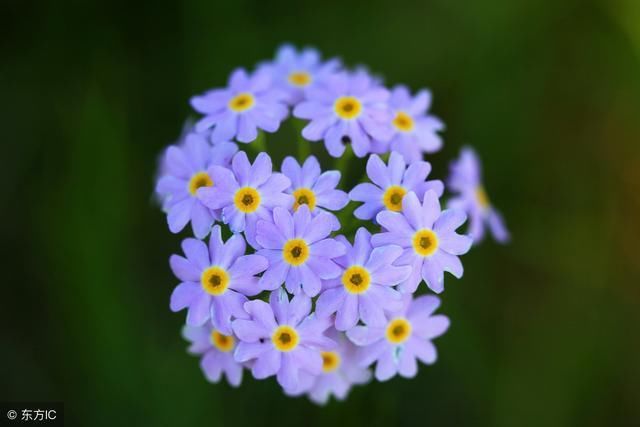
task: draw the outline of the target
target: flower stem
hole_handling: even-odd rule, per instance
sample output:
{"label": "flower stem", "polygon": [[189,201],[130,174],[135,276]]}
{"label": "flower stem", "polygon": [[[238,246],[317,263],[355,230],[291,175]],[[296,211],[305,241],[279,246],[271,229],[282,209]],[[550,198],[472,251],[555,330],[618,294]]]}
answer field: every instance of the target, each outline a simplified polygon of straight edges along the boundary
{"label": "flower stem", "polygon": [[305,139],[302,135],[302,130],[305,126],[305,122],[299,119],[293,119],[291,123],[292,123],[296,137],[298,152],[298,160],[301,165],[310,154],[310,145],[309,141]]}
{"label": "flower stem", "polygon": [[345,146],[345,151],[342,156],[336,159],[334,164],[334,168],[339,171],[340,171],[343,176],[346,175],[350,161],[351,162],[354,154],[352,149],[350,145]]}

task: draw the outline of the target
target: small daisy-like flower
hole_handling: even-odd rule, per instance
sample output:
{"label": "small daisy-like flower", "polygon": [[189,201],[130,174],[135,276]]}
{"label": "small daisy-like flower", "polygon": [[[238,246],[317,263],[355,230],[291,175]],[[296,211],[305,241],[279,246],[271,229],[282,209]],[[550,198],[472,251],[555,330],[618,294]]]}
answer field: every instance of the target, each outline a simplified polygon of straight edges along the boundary
{"label": "small daisy-like flower", "polygon": [[450,178],[448,182],[451,190],[458,195],[449,201],[448,207],[464,210],[469,217],[469,233],[475,244],[479,243],[484,237],[486,225],[497,242],[504,243],[509,242],[510,236],[501,214],[492,206],[482,182],[481,163],[475,151],[469,147],[465,147],[461,152],[460,157],[451,164]]}
{"label": "small daisy-like flower", "polygon": [[367,174],[373,183],[360,183],[348,194],[351,200],[365,202],[355,210],[354,215],[360,219],[373,219],[379,211],[387,210],[397,212],[402,211],[402,203],[405,195],[410,192],[414,192],[421,199],[427,190],[433,190],[440,198],[444,189],[443,183],[439,180],[425,181],[431,170],[431,165],[425,161],[418,161],[411,163],[408,167],[402,156],[396,152],[392,152],[389,159],[388,166],[375,154],[371,155],[366,166]]}
{"label": "small daisy-like flower", "polygon": [[170,309],[175,312],[188,307],[187,324],[193,326],[199,326],[211,319],[214,327],[222,333],[231,334],[230,322],[232,318],[248,317],[243,308],[248,296],[254,296],[260,292],[257,275],[267,268],[267,260],[259,255],[245,255],[246,245],[242,236],[238,234],[232,236],[226,243],[222,240],[220,226],[216,225],[212,230],[208,247],[203,241],[190,238],[184,240],[181,245],[186,257],[175,255],[171,256],[170,263],[173,272],[182,282],[176,287],[171,296]]}
{"label": "small daisy-like flower", "polygon": [[243,69],[237,69],[230,76],[227,88],[210,90],[202,95],[191,98],[191,104],[196,111],[206,116],[196,123],[196,132],[203,132],[213,127],[210,140],[214,143],[235,139],[240,142],[247,143],[254,141],[257,137],[259,129],[269,132],[275,132],[288,114],[288,109],[284,101],[286,94],[279,90],[274,88],[269,73],[263,72],[256,72],[250,75]]}
{"label": "small daisy-like flower", "polygon": [[[286,157],[282,164],[282,171],[291,181],[291,187],[286,191],[294,196],[293,210],[297,210],[302,205],[307,205],[313,216],[321,212],[340,210],[346,206],[348,202],[348,197],[346,193],[336,188],[341,176],[340,172],[335,170],[322,173],[320,167],[318,160],[313,156],[309,156],[301,167],[293,157]],[[335,215],[331,214],[334,219],[333,231],[340,228],[340,224]]]}
{"label": "small daisy-like flower", "polygon": [[376,218],[378,222],[386,231],[372,236],[372,243],[374,247],[389,245],[399,245],[405,250],[394,264],[399,265],[407,265],[411,267],[411,275],[406,281],[400,284],[398,289],[404,293],[414,293],[423,278],[431,290],[437,293],[444,291],[444,270],[459,278],[463,276],[463,267],[458,256],[467,253],[473,243],[470,237],[455,232],[466,220],[465,212],[458,210],[446,210],[442,212],[437,194],[431,190],[425,193],[422,205],[413,191],[404,196],[402,212],[384,211],[379,213]]}
{"label": "small daisy-like flower", "polygon": [[427,295],[419,297],[412,301],[408,297],[404,309],[390,316],[384,327],[357,326],[347,332],[347,337],[359,347],[357,357],[360,366],[366,367],[376,362],[375,378],[380,381],[385,381],[398,374],[403,377],[412,378],[417,374],[417,359],[426,364],[433,364],[437,358],[437,352],[431,340],[443,334],[449,328],[449,319],[443,315],[432,315],[441,302],[436,296]]}
{"label": "small daisy-like flower", "polygon": [[390,113],[387,104],[389,92],[362,69],[352,74],[340,73],[329,78],[326,84],[321,87],[309,89],[306,93],[306,98],[294,108],[293,113],[295,117],[311,120],[309,124],[303,129],[302,134],[305,138],[311,141],[318,141],[323,140],[330,155],[334,157],[341,157],[345,150],[345,144],[350,143],[356,156],[361,157],[372,151],[372,138],[382,141],[389,141],[392,131],[389,122]]}
{"label": "small daisy-like flower", "polygon": [[202,187],[210,187],[214,185],[209,172],[209,168],[214,165],[227,166],[238,149],[236,143],[222,142],[212,147],[201,134],[189,133],[186,137],[183,146],[172,146],[168,148],[162,161],[163,174],[157,182],[156,193],[163,199],[163,207],[167,214],[167,219],[170,231],[178,234],[190,221],[195,236],[200,239],[204,238],[209,232],[215,220],[219,219],[219,213],[204,206],[196,197],[198,189]]}
{"label": "small daisy-like flower", "polygon": [[188,349],[189,353],[202,356],[200,363],[201,368],[207,379],[211,382],[215,383],[219,382],[224,373],[230,385],[237,387],[240,385],[242,378],[243,366],[234,360],[233,353],[236,346],[236,338],[232,335],[226,335],[215,329],[211,323],[207,322],[205,325],[197,327],[191,326],[183,326],[183,337],[192,343]]}
{"label": "small daisy-like flower", "polygon": [[333,218],[328,213],[322,212],[313,218],[307,206],[303,205],[292,214],[286,209],[277,207],[273,210],[273,219],[268,221],[262,220],[258,222],[256,239],[263,249],[257,252],[269,260],[269,267],[262,276],[259,283],[261,288],[267,290],[274,290],[284,283],[288,291],[295,295],[302,292],[311,297],[317,296],[321,288],[321,280],[334,279],[341,273],[341,269],[333,260],[345,253],[345,246],[341,243],[328,237],[333,229]]}
{"label": "small daisy-like flower", "polygon": [[311,313],[311,299],[301,293],[290,300],[283,288],[271,293],[269,304],[260,300],[253,300],[244,304],[245,311],[250,315],[250,319],[239,319],[232,322],[233,330],[240,341],[235,351],[235,360],[242,363],[253,360],[252,373],[256,379],[263,379],[275,375],[279,384],[288,392],[295,392],[300,385],[300,371],[313,375],[319,375],[322,371],[323,362],[321,352],[331,350],[337,346],[335,342],[325,336],[324,332],[330,325],[329,321],[317,318]]}
{"label": "small daisy-like flower", "polygon": [[245,152],[240,151],[233,158],[231,168],[215,167],[210,168],[212,178],[216,185],[199,189],[197,195],[204,205],[212,209],[222,209],[222,220],[235,233],[244,231],[248,241],[253,247],[257,247],[255,240],[255,224],[259,218],[270,219],[272,209],[276,206],[291,207],[293,203],[293,197],[283,192],[291,185],[289,178],[280,173],[272,173],[272,163],[268,154],[261,152],[256,158],[252,165],[249,161]]}
{"label": "small daisy-like flower", "polygon": [[396,309],[402,295],[392,287],[404,281],[411,275],[410,267],[397,267],[392,265],[402,253],[402,248],[398,246],[384,246],[373,249],[371,245],[371,234],[363,227],[357,230],[353,246],[342,236],[338,238],[348,250],[345,255],[335,260],[343,269],[341,277],[326,282],[316,304],[316,311],[320,317],[327,317],[336,312],[335,325],[336,329],[344,331],[354,327],[360,320],[369,325],[383,325],[386,321],[383,310]]}
{"label": "small daisy-like flower", "polygon": [[424,153],[432,153],[438,151],[442,146],[442,140],[438,132],[444,130],[444,125],[441,120],[427,113],[431,103],[431,93],[427,90],[420,91],[412,98],[408,88],[404,86],[396,86],[391,93],[389,103],[392,113],[391,123],[394,133],[389,145],[391,150],[399,152],[407,162],[421,161]]}
{"label": "small daisy-like flower", "polygon": [[323,82],[330,76],[337,72],[341,65],[339,60],[332,59],[322,63],[320,54],[316,49],[306,48],[298,52],[292,45],[284,45],[278,49],[274,61],[263,65],[262,69],[268,70],[272,75],[275,85],[287,94],[287,100],[289,104],[294,105],[301,101],[304,96],[304,91],[310,88],[316,87]]}

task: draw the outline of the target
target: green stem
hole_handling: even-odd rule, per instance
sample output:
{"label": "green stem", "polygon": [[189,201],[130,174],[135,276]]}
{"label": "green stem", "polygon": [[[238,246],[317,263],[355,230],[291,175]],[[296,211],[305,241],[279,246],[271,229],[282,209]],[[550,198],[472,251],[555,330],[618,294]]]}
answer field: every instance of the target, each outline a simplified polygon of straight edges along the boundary
{"label": "green stem", "polygon": [[254,151],[258,154],[261,152],[265,152],[267,151],[266,140],[266,136],[265,132],[261,131],[260,130],[257,137],[252,143],[248,144],[250,149]]}
{"label": "green stem", "polygon": [[350,144],[345,147],[345,151],[341,157],[337,158],[334,164],[334,168],[341,172],[342,175],[345,176],[348,170],[348,166],[352,159],[354,154]]}
{"label": "green stem", "polygon": [[302,135],[302,130],[305,126],[305,122],[299,119],[295,119],[291,121],[296,137],[298,153],[298,161],[302,164],[311,153],[309,141],[305,139]]}

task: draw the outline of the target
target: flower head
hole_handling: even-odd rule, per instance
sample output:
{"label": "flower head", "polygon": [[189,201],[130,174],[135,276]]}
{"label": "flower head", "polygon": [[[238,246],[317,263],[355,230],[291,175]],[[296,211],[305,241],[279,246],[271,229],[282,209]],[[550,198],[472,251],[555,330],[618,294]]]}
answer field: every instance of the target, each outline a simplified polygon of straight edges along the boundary
{"label": "flower head", "polygon": [[448,207],[464,210],[469,217],[469,233],[477,245],[484,237],[486,225],[494,237],[498,242],[504,243],[509,241],[510,236],[501,214],[492,206],[482,182],[482,174],[480,161],[474,150],[469,147],[464,147],[459,158],[451,164],[451,172],[448,184],[456,196],[449,201]]}
{"label": "flower head", "polygon": [[446,210],[442,212],[437,194],[430,190],[425,193],[422,205],[413,191],[404,197],[402,212],[384,211],[377,215],[377,221],[386,231],[372,236],[373,247],[383,246],[392,244],[400,246],[405,250],[394,264],[399,265],[407,265],[411,267],[411,275],[406,281],[399,285],[399,289],[404,292],[413,293],[423,278],[430,289],[438,293],[444,291],[444,271],[448,271],[457,278],[462,277],[463,267],[458,256],[467,253],[471,246],[473,240],[467,236],[458,234],[454,231],[466,221],[466,215],[461,210]]}
{"label": "flower head", "polygon": [[368,176],[373,183],[362,183],[353,188],[349,195],[352,200],[365,202],[353,213],[358,219],[370,219],[375,217],[380,211],[387,210],[398,212],[402,211],[402,203],[405,195],[410,192],[414,192],[421,199],[427,190],[433,190],[440,198],[444,189],[443,183],[439,180],[426,180],[431,170],[431,165],[425,161],[417,161],[407,165],[402,156],[396,152],[392,152],[389,159],[388,166],[375,154],[370,156],[366,168]]}
{"label": "flower head", "polygon": [[[293,195],[294,199],[293,209],[296,210],[303,204],[308,206],[313,216],[321,212],[327,212],[327,210],[339,210],[345,207],[348,202],[348,197],[346,193],[336,188],[341,176],[340,172],[335,170],[322,173],[320,167],[318,160],[313,156],[309,156],[302,166],[292,157],[286,157],[283,162],[282,167],[282,171],[291,181],[291,185],[287,192]],[[330,214],[334,219],[334,223],[333,230],[337,230],[341,226],[335,215]]]}
{"label": "flower head", "polygon": [[303,205],[292,214],[286,209],[277,207],[273,211],[273,216],[271,220],[260,220],[257,225],[257,242],[264,248],[257,252],[269,260],[269,267],[260,280],[260,288],[267,290],[276,289],[284,283],[288,291],[295,295],[302,291],[310,297],[316,296],[321,288],[321,281],[337,277],[341,272],[340,267],[332,260],[345,253],[345,246],[341,243],[328,237],[332,230],[334,225],[332,216],[327,213],[321,212],[313,218],[307,206]]}
{"label": "flower head", "polygon": [[233,352],[236,346],[236,337],[232,335],[227,335],[215,329],[211,322],[207,322],[202,326],[184,326],[182,332],[184,338],[191,342],[188,351],[193,354],[202,356],[200,364],[202,370],[208,380],[215,383],[219,382],[223,374],[225,375],[229,384],[235,387],[240,385],[242,378],[243,367],[241,363],[236,362],[233,356]]}
{"label": "flower head", "polygon": [[175,255],[171,256],[170,263],[173,272],[182,282],[176,287],[171,296],[170,309],[175,312],[188,307],[187,324],[193,326],[199,326],[211,319],[214,327],[221,332],[227,334],[231,334],[230,319],[248,317],[242,306],[247,300],[247,296],[253,296],[260,292],[256,275],[267,269],[267,260],[259,255],[245,255],[246,245],[242,236],[238,234],[232,236],[226,243],[222,240],[220,226],[213,227],[208,246],[200,240],[189,238],[182,241],[182,247],[186,257]]}
{"label": "flower head", "polygon": [[344,269],[340,277],[326,282],[322,292],[316,304],[316,311],[320,317],[326,317],[337,312],[335,323],[336,330],[344,331],[354,327],[360,319],[366,324],[379,326],[385,323],[384,309],[396,309],[402,295],[392,287],[408,279],[411,272],[409,267],[397,267],[392,265],[402,253],[402,248],[398,246],[384,246],[373,249],[370,242],[371,234],[363,227],[357,231],[353,246],[342,236],[338,238],[347,248],[346,254],[334,261]]}
{"label": "flower head", "polygon": [[196,132],[203,132],[213,127],[211,134],[211,141],[215,143],[236,138],[238,142],[248,143],[256,140],[259,128],[269,133],[277,131],[281,122],[288,114],[288,109],[284,101],[286,94],[279,90],[274,88],[269,73],[259,71],[250,75],[243,69],[237,69],[230,75],[227,88],[210,90],[202,95],[194,96],[191,100],[191,104],[196,111],[206,116],[196,123]]}
{"label": "flower head", "polygon": [[314,141],[324,140],[326,148],[332,157],[341,157],[345,150],[345,144],[350,143],[356,156],[361,157],[372,151],[372,138],[381,141],[388,141],[392,133],[389,122],[390,113],[386,102],[389,96],[389,92],[367,73],[363,69],[352,73],[340,73],[330,77],[322,87],[312,88],[307,91],[305,100],[296,106],[293,112],[294,116],[304,119],[309,119],[310,123],[303,129],[302,134],[305,138]]}
{"label": "flower head", "polygon": [[201,134],[190,133],[185,136],[183,145],[177,146],[170,146],[166,151],[162,161],[163,174],[157,182],[156,193],[160,195],[164,209],[167,213],[167,219],[170,231],[178,234],[190,221],[195,236],[201,239],[208,234],[215,220],[219,219],[219,212],[206,207],[196,198],[197,190],[202,187],[209,187],[214,185],[210,175],[209,168],[214,165],[225,167],[229,165],[232,157],[238,150],[236,143],[222,142],[212,148]]}
{"label": "flower head", "polygon": [[311,300],[301,293],[290,300],[286,293],[282,288],[271,293],[269,303],[259,300],[248,301],[244,306],[251,319],[238,319],[233,322],[233,331],[240,340],[235,353],[235,360],[242,363],[253,360],[252,373],[257,380],[276,375],[279,384],[286,390],[295,392],[300,385],[300,371],[313,375],[320,375],[323,365],[321,351],[332,350],[336,344],[322,333],[331,325],[328,321],[316,318],[311,312]]}
{"label": "flower head", "polygon": [[217,185],[199,189],[197,194],[202,203],[212,209],[222,209],[222,220],[235,233],[244,231],[248,241],[253,247],[257,247],[255,240],[255,226],[258,218],[269,219],[271,211],[276,206],[290,207],[293,203],[293,196],[283,193],[290,185],[290,180],[281,173],[272,173],[272,163],[270,158],[266,153],[262,152],[257,156],[253,164],[250,163],[245,153],[240,151],[233,158],[231,168],[217,167],[211,168],[211,177]]}
{"label": "flower head", "polygon": [[412,378],[417,374],[417,359],[426,364],[433,364],[437,357],[436,349],[431,340],[441,335],[448,329],[449,319],[443,315],[432,315],[440,304],[440,300],[435,296],[425,295],[412,300],[407,296],[403,309],[389,316],[385,325],[381,327],[365,326],[357,326],[347,332],[348,338],[359,346],[357,356],[358,363],[363,367],[376,363],[375,374],[376,380],[385,381],[398,374],[403,377]]}

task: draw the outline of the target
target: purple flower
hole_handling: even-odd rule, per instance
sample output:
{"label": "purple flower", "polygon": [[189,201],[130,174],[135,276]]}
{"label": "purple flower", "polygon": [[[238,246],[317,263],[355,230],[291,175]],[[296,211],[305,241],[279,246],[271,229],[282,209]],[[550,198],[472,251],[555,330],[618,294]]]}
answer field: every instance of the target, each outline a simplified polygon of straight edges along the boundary
{"label": "purple flower", "polygon": [[333,349],[336,344],[322,333],[331,325],[329,321],[316,318],[313,314],[309,314],[311,310],[311,299],[302,294],[296,296],[290,301],[285,291],[281,288],[271,293],[269,304],[260,300],[245,302],[244,307],[251,319],[236,319],[232,325],[234,333],[240,340],[235,352],[235,360],[241,363],[256,360],[252,365],[252,373],[257,380],[276,375],[279,384],[287,391],[294,392],[298,389],[300,372],[305,372],[312,375],[320,375],[323,366],[321,351]]}
{"label": "purple flower", "polygon": [[238,149],[236,143],[222,142],[212,148],[202,135],[191,133],[186,136],[183,146],[170,146],[166,151],[162,161],[163,174],[157,182],[156,191],[163,201],[163,209],[168,213],[167,218],[170,231],[178,234],[190,221],[195,236],[200,239],[204,238],[209,232],[215,220],[219,219],[219,213],[204,206],[196,197],[197,190],[202,187],[209,187],[214,185],[209,173],[209,169],[212,165],[227,166]]}
{"label": "purple flower", "polygon": [[404,196],[402,213],[389,211],[380,212],[376,218],[386,231],[372,236],[372,246],[398,245],[405,249],[395,264],[411,266],[411,276],[404,282],[400,284],[398,289],[404,293],[413,293],[423,278],[430,289],[438,293],[444,291],[444,271],[448,271],[457,278],[462,277],[463,267],[457,255],[465,254],[471,247],[472,239],[467,236],[458,234],[454,231],[465,222],[466,216],[462,210],[446,210],[441,212],[438,196],[432,189],[425,193],[422,205],[413,191]]}
{"label": "purple flower", "polygon": [[182,247],[186,257],[171,255],[170,264],[174,273],[182,282],[176,287],[171,296],[170,309],[175,312],[188,307],[187,324],[193,326],[199,326],[211,319],[215,328],[225,334],[231,334],[230,319],[247,317],[242,305],[247,301],[246,296],[253,296],[260,292],[256,275],[267,269],[267,260],[259,255],[245,255],[246,245],[242,236],[237,234],[228,239],[226,243],[222,241],[220,225],[212,228],[208,249],[206,244],[200,240],[189,238],[182,241]]}
{"label": "purple flower", "polygon": [[233,351],[236,346],[236,338],[232,335],[226,335],[216,330],[209,321],[205,325],[197,327],[191,326],[184,326],[182,333],[184,338],[191,342],[191,346],[188,349],[189,353],[202,356],[200,364],[202,370],[208,380],[214,383],[219,382],[223,374],[225,375],[229,384],[235,387],[240,385],[242,378],[243,366],[234,360]]}
{"label": "purple flower", "polygon": [[324,82],[327,78],[335,73],[341,65],[339,60],[332,59],[322,63],[319,51],[309,48],[305,48],[298,53],[294,47],[290,45],[283,45],[278,50],[274,61],[263,65],[260,69],[267,70],[271,73],[275,85],[287,94],[287,102],[292,105],[296,104],[303,99],[305,90],[316,87]]}
{"label": "purple flower", "polygon": [[215,143],[236,138],[239,142],[248,143],[256,140],[259,128],[269,133],[277,131],[281,122],[288,114],[288,109],[284,101],[286,94],[274,88],[269,73],[259,71],[249,76],[244,69],[236,69],[230,76],[227,88],[210,90],[199,96],[194,96],[191,100],[191,104],[196,111],[206,116],[196,123],[197,132],[203,132],[213,127],[210,140]]}
{"label": "purple flower", "polygon": [[[340,171],[329,171],[321,173],[320,165],[317,159],[313,156],[309,156],[301,167],[297,161],[291,157],[286,157],[282,164],[282,171],[291,181],[291,187],[286,191],[294,196],[294,203],[293,207],[294,211],[303,204],[307,205],[313,216],[317,215],[320,212],[326,212],[325,209],[332,210],[339,210],[345,207],[348,202],[348,195],[343,191],[335,189],[341,177]],[[335,215],[330,214],[334,219],[333,231],[340,228],[340,224]]]}
{"label": "purple flower", "polygon": [[427,90],[419,91],[413,99],[406,86],[397,86],[392,90],[389,103],[392,113],[391,123],[394,133],[389,145],[391,150],[399,152],[407,162],[422,160],[424,153],[432,153],[438,151],[442,145],[442,141],[437,132],[444,130],[444,125],[441,120],[427,113],[431,103],[431,93]]}
{"label": "purple flower", "polygon": [[401,377],[412,378],[417,374],[417,359],[426,364],[433,364],[437,357],[436,349],[431,340],[443,334],[449,328],[449,319],[443,315],[432,315],[441,302],[436,296],[427,295],[419,297],[412,301],[408,297],[404,308],[390,317],[386,325],[382,327],[358,326],[347,332],[347,337],[359,347],[356,358],[361,367],[366,367],[376,362],[375,376],[378,381],[385,381],[399,373]]}
{"label": "purple flower", "polygon": [[448,202],[448,207],[464,210],[469,217],[469,233],[476,245],[484,238],[486,224],[496,241],[503,243],[509,242],[510,236],[501,214],[492,206],[482,182],[482,174],[480,161],[474,150],[469,147],[464,147],[461,152],[459,159],[451,163],[449,185],[452,191],[458,194]]}
{"label": "purple flower", "polygon": [[303,205],[292,215],[287,209],[276,207],[273,211],[273,219],[268,221],[264,220],[258,221],[256,241],[264,248],[257,252],[269,260],[269,267],[262,276],[259,283],[261,288],[267,290],[273,290],[285,283],[287,290],[293,294],[297,294],[302,291],[310,297],[316,296],[321,288],[321,279],[325,280],[335,278],[341,273],[341,269],[332,259],[345,254],[345,246],[341,243],[328,237],[332,231],[333,223],[332,217],[323,211],[313,218],[307,206]]}
{"label": "purple flower", "polygon": [[302,134],[305,138],[311,141],[323,140],[330,155],[334,157],[341,157],[345,150],[345,144],[350,143],[356,156],[361,157],[372,151],[372,138],[382,141],[387,141],[391,138],[392,130],[389,123],[390,113],[386,102],[389,96],[389,92],[362,69],[353,73],[339,73],[329,78],[324,86],[310,89],[306,91],[306,99],[295,107],[293,113],[295,117],[311,120],[309,124],[303,129]]}
{"label": "purple flower", "polygon": [[272,163],[270,157],[262,151],[251,165],[245,152],[240,151],[233,158],[231,168],[215,167],[211,168],[211,177],[216,185],[199,189],[197,195],[204,205],[212,209],[222,209],[222,220],[234,232],[240,232],[244,231],[248,241],[253,247],[257,247],[255,240],[255,226],[258,218],[270,219],[270,212],[275,206],[292,207],[293,197],[282,192],[290,186],[290,180],[281,173],[272,173]]}
{"label": "purple flower", "polygon": [[433,190],[440,198],[444,189],[443,183],[439,180],[425,181],[431,170],[431,165],[425,161],[416,161],[407,166],[405,161],[399,153],[392,152],[390,156],[388,166],[376,155],[371,155],[367,163],[367,174],[373,183],[363,183],[356,186],[349,194],[351,200],[365,202],[353,213],[358,219],[372,219],[382,210],[388,210],[398,212],[402,210],[402,203],[405,195],[412,191],[421,199],[427,190]]}
{"label": "purple flower", "polygon": [[392,287],[406,280],[411,275],[411,269],[407,267],[397,267],[392,265],[402,253],[402,248],[398,246],[384,246],[373,249],[370,242],[371,234],[362,226],[356,234],[353,246],[342,236],[337,237],[346,247],[347,251],[345,255],[335,260],[342,268],[343,272],[341,277],[326,282],[316,304],[316,311],[319,317],[327,317],[336,312],[335,327],[342,332],[353,327],[361,320],[366,324],[380,326],[385,323],[384,309],[396,309],[402,295]]}

